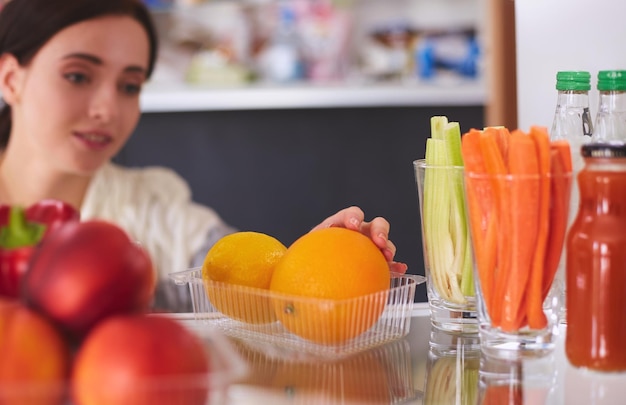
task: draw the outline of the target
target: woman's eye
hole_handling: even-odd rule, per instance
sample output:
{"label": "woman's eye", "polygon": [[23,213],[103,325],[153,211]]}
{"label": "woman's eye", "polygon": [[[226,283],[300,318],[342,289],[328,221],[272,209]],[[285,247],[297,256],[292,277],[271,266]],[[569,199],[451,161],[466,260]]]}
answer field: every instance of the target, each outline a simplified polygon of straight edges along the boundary
{"label": "woman's eye", "polygon": [[64,75],[66,79],[73,83],[78,84],[80,84],[88,82],[88,78],[85,74],[81,73],[68,73]]}
{"label": "woman's eye", "polygon": [[140,93],[141,89],[141,85],[136,84],[132,83],[121,84],[121,88],[123,92],[130,95],[134,95]]}

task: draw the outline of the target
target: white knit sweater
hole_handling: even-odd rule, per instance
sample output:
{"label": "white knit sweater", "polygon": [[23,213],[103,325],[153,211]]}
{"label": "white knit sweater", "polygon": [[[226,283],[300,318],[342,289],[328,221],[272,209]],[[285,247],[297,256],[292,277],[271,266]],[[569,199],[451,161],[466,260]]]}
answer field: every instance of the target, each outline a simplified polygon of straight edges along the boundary
{"label": "white knit sweater", "polygon": [[158,275],[159,284],[157,288],[156,306],[161,310],[179,311],[189,310],[188,289],[176,287],[169,278],[169,273],[184,270],[192,266],[199,265],[212,244],[222,236],[235,230],[226,225],[214,210],[193,202],[190,189],[185,181],[172,170],[164,167],[126,168],[110,163],[99,170],[92,180],[81,208],[81,219],[85,220],[98,218],[114,222],[126,231],[130,237],[143,245],[149,251]]}

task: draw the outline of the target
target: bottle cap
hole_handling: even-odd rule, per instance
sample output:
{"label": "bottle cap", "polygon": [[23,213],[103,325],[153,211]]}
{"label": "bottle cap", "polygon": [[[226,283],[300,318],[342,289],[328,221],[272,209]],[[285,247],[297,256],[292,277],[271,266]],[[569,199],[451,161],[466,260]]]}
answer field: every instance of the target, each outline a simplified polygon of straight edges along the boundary
{"label": "bottle cap", "polygon": [[626,157],[626,144],[622,143],[588,143],[581,146],[581,153],[584,158],[622,158]]}
{"label": "bottle cap", "polygon": [[597,90],[601,91],[626,91],[626,70],[606,70],[602,71],[599,71],[598,76]]}
{"label": "bottle cap", "polygon": [[585,71],[559,71],[556,76],[557,80],[556,85],[556,90],[567,91],[589,91],[591,88],[590,82],[591,76],[589,72]]}

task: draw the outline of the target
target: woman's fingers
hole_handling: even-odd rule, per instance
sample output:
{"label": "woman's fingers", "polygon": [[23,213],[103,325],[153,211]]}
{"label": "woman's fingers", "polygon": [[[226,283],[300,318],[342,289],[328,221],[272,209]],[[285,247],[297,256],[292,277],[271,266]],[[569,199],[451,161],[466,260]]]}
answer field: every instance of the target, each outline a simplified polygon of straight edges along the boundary
{"label": "woman's fingers", "polygon": [[311,230],[313,230],[331,227],[342,227],[358,231],[370,238],[381,251],[388,262],[391,271],[399,273],[405,273],[407,269],[407,265],[403,263],[393,261],[396,251],[396,245],[389,239],[390,225],[388,221],[382,217],[377,217],[368,222],[364,220],[364,212],[358,207],[352,206],[341,210],[335,214],[327,218],[318,225]]}
{"label": "woman's fingers", "polygon": [[[377,217],[369,222],[362,222],[359,229],[362,233],[370,238],[383,252],[388,260],[391,260],[395,254],[395,245],[389,241],[388,237],[390,228],[390,225],[388,221],[381,217]],[[390,258],[387,254],[391,254]]]}
{"label": "woman's fingers", "polygon": [[362,210],[356,206],[352,206],[341,210],[335,214],[327,218],[314,228],[313,230],[335,226],[349,228],[347,229],[359,230],[364,220],[364,214]]}
{"label": "woman's fingers", "polygon": [[401,274],[405,274],[408,268],[408,267],[405,263],[397,262],[391,261],[393,262],[389,262],[389,267],[391,272],[399,273]]}

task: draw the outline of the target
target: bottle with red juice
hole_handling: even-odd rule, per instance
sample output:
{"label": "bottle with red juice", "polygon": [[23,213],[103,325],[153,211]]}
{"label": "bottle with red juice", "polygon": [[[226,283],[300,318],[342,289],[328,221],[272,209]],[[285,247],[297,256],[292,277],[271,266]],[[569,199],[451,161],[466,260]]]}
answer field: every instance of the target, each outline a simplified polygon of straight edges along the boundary
{"label": "bottle with red juice", "polygon": [[606,372],[626,371],[626,145],[622,143],[590,143],[582,146],[581,151],[585,164],[578,176],[580,199],[578,213],[568,233],[566,244],[566,257],[567,329],[565,347],[567,358],[573,366]]}

